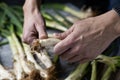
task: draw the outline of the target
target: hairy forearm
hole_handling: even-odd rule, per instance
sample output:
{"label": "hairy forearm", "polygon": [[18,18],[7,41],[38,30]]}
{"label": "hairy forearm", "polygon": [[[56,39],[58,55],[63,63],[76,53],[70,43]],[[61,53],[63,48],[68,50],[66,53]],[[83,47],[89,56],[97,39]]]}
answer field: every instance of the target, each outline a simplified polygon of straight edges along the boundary
{"label": "hairy forearm", "polygon": [[37,10],[38,12],[40,10],[41,2],[43,0],[25,0],[25,3],[23,7],[24,12],[27,12],[25,11],[29,12],[33,12]]}

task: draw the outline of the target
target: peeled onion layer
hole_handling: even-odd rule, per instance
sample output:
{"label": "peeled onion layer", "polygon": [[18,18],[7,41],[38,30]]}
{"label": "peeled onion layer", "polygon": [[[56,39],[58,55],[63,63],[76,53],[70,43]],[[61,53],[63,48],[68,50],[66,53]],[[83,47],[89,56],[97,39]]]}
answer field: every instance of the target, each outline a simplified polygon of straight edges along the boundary
{"label": "peeled onion layer", "polygon": [[[49,39],[35,40],[34,40],[33,44],[31,50],[32,48],[32,53],[36,56],[37,60],[37,62],[39,65],[40,67],[41,65],[42,70],[39,72],[41,72],[41,76],[43,79],[44,80],[57,80],[55,76],[56,72],[55,70],[55,66],[50,58],[49,54],[48,56],[49,51],[53,52],[53,46],[54,48],[55,44],[56,44],[61,40],[54,38],[47,38]],[[52,50],[50,50],[51,48]]]}

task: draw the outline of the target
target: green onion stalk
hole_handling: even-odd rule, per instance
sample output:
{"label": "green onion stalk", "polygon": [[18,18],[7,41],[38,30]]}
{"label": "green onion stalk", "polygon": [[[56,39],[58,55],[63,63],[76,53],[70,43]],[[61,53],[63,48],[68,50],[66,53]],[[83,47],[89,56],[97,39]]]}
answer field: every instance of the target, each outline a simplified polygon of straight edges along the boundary
{"label": "green onion stalk", "polygon": [[[19,10],[20,12],[15,11],[17,10],[12,10],[15,8],[12,8],[3,3],[1,3],[0,6],[0,8],[4,11],[6,16],[10,19],[10,22],[16,26],[16,30],[19,30],[17,31],[18,35],[20,33],[22,33],[22,28],[23,18],[23,14],[21,14],[21,10]],[[68,29],[66,28],[70,26],[67,25],[63,25],[65,24],[61,22],[62,17],[61,19],[60,17],[60,21],[57,17],[53,17],[52,15],[48,14],[43,11],[42,12],[44,17],[45,15],[46,22],[46,26],[52,28],[62,31],[66,31]],[[15,9],[17,9],[16,6]],[[64,22],[66,22],[65,20]]]}
{"label": "green onion stalk", "polygon": [[65,26],[69,28],[70,26],[70,24],[65,21],[65,19],[60,16],[56,14],[54,14],[54,15],[49,12],[46,11],[46,15],[47,14],[52,17],[53,20],[63,26]]}
{"label": "green onion stalk", "polygon": [[74,71],[66,78],[64,79],[67,80],[82,80],[83,77],[89,64],[89,62],[83,64],[79,64],[77,68],[74,70],[76,71]]}
{"label": "green onion stalk", "polygon": [[101,80],[109,80],[110,77],[112,72],[113,72],[112,68],[108,66],[108,67],[102,77]]}
{"label": "green onion stalk", "polygon": [[70,26],[74,23],[70,21],[66,18],[66,17],[61,14],[60,11],[56,10],[54,10],[56,14],[56,16],[55,17],[59,19],[60,17],[61,20],[59,21],[64,22],[65,20],[65,25],[66,23],[69,27]]}
{"label": "green onion stalk", "polygon": [[50,28],[55,29],[62,31],[66,31],[68,29],[66,27],[59,24],[53,21],[50,21],[46,20],[46,26]]}
{"label": "green onion stalk", "polygon": [[25,53],[22,46],[21,45],[16,35],[15,34],[13,26],[10,26],[10,30],[12,34],[13,40],[14,40],[19,53],[20,61],[23,69],[25,73],[30,74],[32,71],[33,70],[35,69],[34,65],[31,63],[27,61]]}
{"label": "green onion stalk", "polygon": [[42,9],[47,8],[47,9],[51,9],[62,10],[71,14],[75,16],[80,19],[86,18],[89,17],[90,14],[92,17],[92,13],[88,14],[85,14],[85,12],[79,10],[79,11],[72,9],[66,5],[59,4],[55,3],[57,4],[53,3],[55,4],[44,4],[42,7]]}
{"label": "green onion stalk", "polygon": [[93,60],[91,63],[92,67],[92,71],[91,78],[90,80],[96,80],[97,76],[97,73],[96,68],[97,70],[96,60]]}
{"label": "green onion stalk", "polygon": [[14,62],[13,63],[13,72],[16,77],[17,80],[19,80],[29,77],[29,75],[33,73],[35,70],[36,72],[36,69],[32,62],[28,61],[26,58],[26,56],[19,41],[18,40],[14,32],[13,27],[14,26],[10,25],[8,30],[10,31],[5,30],[1,29],[0,28],[2,36],[6,37],[8,40],[10,44],[12,50]]}
{"label": "green onion stalk", "polygon": [[[18,49],[17,51],[16,46],[13,39],[12,38],[11,34],[6,30],[0,29],[1,35],[7,38],[9,42],[12,52],[13,56],[13,62],[14,60],[13,65],[13,69],[14,75],[15,75],[17,80],[19,80],[23,78],[24,76],[23,77],[24,73],[24,72],[20,63],[20,62],[19,58],[20,60],[18,53]],[[8,76],[8,78],[9,78],[9,77]]]}
{"label": "green onion stalk", "polygon": [[[16,36],[13,29],[13,26],[9,26],[10,33],[6,30],[1,29],[1,32],[3,36],[7,38],[10,44],[13,54],[14,63],[12,64],[14,64],[13,68],[14,74],[15,75],[17,80],[26,79],[30,77],[32,77],[31,73],[32,74],[34,74],[35,75],[34,73],[36,72],[33,72],[37,70],[36,69],[34,65],[35,64],[27,60],[28,56],[27,55],[26,56]],[[36,68],[40,70],[40,71],[41,73],[43,69],[42,68],[40,65],[37,65],[38,68]],[[36,76],[40,76],[40,74],[37,74]],[[33,80],[34,80],[37,78],[35,77]],[[29,56],[31,54],[30,52]],[[27,56],[27,58],[25,57]],[[38,64],[37,62],[36,64]],[[30,59],[31,61],[31,58]],[[43,73],[42,74],[43,76]]]}
{"label": "green onion stalk", "polygon": [[19,30],[19,31],[17,32],[22,31],[22,23],[20,23],[20,21],[18,17],[12,12],[15,11],[11,9],[13,8],[11,8],[4,3],[2,3],[1,2],[0,7],[4,12],[5,10],[5,14],[9,17],[11,23],[15,25],[16,25]]}
{"label": "green onion stalk", "polygon": [[[43,11],[42,12],[42,13],[44,17],[46,22],[46,26],[50,28],[55,29],[62,31],[66,31],[67,30],[69,26],[67,25],[65,25],[62,23],[63,21],[62,22],[60,18],[59,21],[57,17],[56,18],[49,13],[47,13]],[[66,21],[64,21],[64,22],[65,22]]]}
{"label": "green onion stalk", "polygon": [[110,57],[103,55],[99,55],[96,59],[97,61],[103,63],[107,65],[108,67],[102,77],[101,80],[109,80],[109,79],[111,75],[111,73],[116,71],[116,67],[120,67],[120,56]]}

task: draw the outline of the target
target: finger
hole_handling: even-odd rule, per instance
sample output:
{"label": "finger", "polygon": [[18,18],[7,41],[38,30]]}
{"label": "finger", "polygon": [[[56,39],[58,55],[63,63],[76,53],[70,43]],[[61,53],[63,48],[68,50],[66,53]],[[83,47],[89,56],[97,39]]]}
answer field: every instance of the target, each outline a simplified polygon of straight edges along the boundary
{"label": "finger", "polygon": [[59,56],[61,54],[70,48],[71,48],[72,44],[73,44],[74,36],[72,33],[71,34],[57,44],[55,45],[54,49],[54,53],[57,53]]}
{"label": "finger", "polygon": [[71,59],[74,55],[75,56],[80,52],[78,48],[73,46],[73,47],[62,54],[60,56],[62,59],[67,60]]}
{"label": "finger", "polygon": [[81,60],[80,57],[81,56],[76,55],[74,56],[67,61],[71,63],[78,62]]}
{"label": "finger", "polygon": [[61,40],[65,38],[73,31],[73,27],[72,27],[66,31],[62,33],[54,33],[54,36],[59,39],[61,39]]}
{"label": "finger", "polygon": [[67,60],[72,57],[70,53],[68,52],[71,52],[72,49],[68,49],[67,51],[60,55],[60,56],[63,60]]}
{"label": "finger", "polygon": [[83,63],[91,61],[91,59],[87,58],[81,58],[80,56],[76,56],[68,60],[70,63],[74,63],[77,62],[83,64]]}
{"label": "finger", "polygon": [[81,60],[78,62],[82,64],[90,61],[91,60],[86,58]]}
{"label": "finger", "polygon": [[36,31],[37,29],[39,39],[44,39],[48,37],[45,29],[45,26],[41,24],[42,25],[39,24],[34,25],[36,26]]}
{"label": "finger", "polygon": [[36,31],[37,29],[39,39],[43,39],[48,38],[46,30],[45,25],[43,21],[39,21],[36,25],[35,23]]}

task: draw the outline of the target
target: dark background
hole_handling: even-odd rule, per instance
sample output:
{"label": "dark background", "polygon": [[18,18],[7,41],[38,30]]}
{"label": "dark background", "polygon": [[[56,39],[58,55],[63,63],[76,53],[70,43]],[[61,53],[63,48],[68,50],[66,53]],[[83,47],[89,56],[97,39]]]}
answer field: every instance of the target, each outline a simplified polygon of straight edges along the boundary
{"label": "dark background", "polygon": [[[97,0],[43,0],[43,3],[71,3],[78,7],[79,8],[83,7],[85,5],[87,6],[84,8],[88,9],[86,8],[90,7],[94,10],[92,11],[96,11],[100,13],[101,14],[107,11],[108,11],[110,2],[108,1],[110,0],[103,0],[105,1]],[[23,5],[25,0],[0,0],[0,2],[4,2],[8,4],[9,5]]]}

